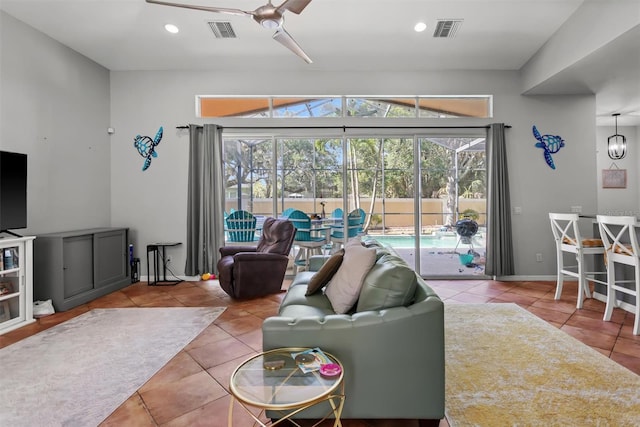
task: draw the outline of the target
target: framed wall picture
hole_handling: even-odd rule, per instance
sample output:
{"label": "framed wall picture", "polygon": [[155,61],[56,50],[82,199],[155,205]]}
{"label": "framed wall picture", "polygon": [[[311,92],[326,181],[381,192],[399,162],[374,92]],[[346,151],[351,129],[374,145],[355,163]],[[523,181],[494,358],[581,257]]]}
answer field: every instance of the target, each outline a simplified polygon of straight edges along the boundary
{"label": "framed wall picture", "polygon": [[627,173],[626,169],[602,169],[602,188],[627,188]]}

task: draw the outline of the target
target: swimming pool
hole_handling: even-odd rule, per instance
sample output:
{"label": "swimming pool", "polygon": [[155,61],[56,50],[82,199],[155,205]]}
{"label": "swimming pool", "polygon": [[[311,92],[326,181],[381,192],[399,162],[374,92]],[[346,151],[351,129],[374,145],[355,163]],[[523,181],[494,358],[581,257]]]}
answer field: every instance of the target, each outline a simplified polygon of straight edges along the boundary
{"label": "swimming pool", "polygon": [[[446,236],[424,235],[420,237],[420,247],[425,248],[455,248],[458,241],[457,236]],[[370,235],[370,237],[374,238],[380,242],[396,248],[413,248],[415,244],[415,236],[411,235]],[[476,239],[473,242],[475,246],[482,243]],[[467,247],[462,243],[460,244]]]}
{"label": "swimming pool", "polygon": [[[371,235],[370,237],[374,238],[380,242],[394,247],[411,248],[415,246],[415,236],[411,235]],[[426,235],[424,236],[420,236],[420,246],[423,247],[451,248],[455,247],[457,240],[457,236],[436,236]]]}

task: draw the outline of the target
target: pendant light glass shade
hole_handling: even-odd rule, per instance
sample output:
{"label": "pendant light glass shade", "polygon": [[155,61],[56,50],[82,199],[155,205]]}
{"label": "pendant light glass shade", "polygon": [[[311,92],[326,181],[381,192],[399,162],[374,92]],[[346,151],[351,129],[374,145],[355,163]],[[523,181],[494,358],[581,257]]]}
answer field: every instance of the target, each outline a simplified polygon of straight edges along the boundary
{"label": "pendant light glass shade", "polygon": [[614,160],[618,160],[623,159],[626,155],[627,144],[626,143],[626,137],[622,135],[618,134],[617,125],[617,117],[621,114],[617,113],[612,115],[615,117],[615,134],[608,138],[608,154],[610,158]]}

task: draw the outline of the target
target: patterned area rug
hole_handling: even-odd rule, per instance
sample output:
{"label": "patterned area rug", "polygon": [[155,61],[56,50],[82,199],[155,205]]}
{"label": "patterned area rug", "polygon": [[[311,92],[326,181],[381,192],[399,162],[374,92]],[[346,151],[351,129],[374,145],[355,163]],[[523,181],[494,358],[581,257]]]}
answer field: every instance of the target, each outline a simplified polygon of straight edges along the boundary
{"label": "patterned area rug", "polygon": [[0,374],[0,426],[96,426],[127,399],[163,366],[221,314],[225,308],[140,308],[96,309],[23,340],[0,350],[1,369]]}
{"label": "patterned area rug", "polygon": [[640,377],[575,339],[514,304],[452,304],[445,307],[446,354],[446,415],[451,426],[640,426]]}

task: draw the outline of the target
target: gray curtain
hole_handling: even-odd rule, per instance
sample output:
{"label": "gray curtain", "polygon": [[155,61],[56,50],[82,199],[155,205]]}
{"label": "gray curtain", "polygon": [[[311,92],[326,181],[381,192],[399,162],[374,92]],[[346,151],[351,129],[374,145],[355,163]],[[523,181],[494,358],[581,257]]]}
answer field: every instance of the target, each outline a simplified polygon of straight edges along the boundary
{"label": "gray curtain", "polygon": [[487,136],[488,188],[487,219],[488,217],[487,252],[485,274],[492,276],[514,275],[514,264],[510,207],[509,179],[507,161],[505,134],[505,126],[501,123],[490,124],[487,132]]}
{"label": "gray curtain", "polygon": [[194,276],[206,273],[216,273],[217,263],[220,256],[218,248],[224,244],[224,227],[223,222],[224,200],[222,142],[222,128],[216,125],[203,125],[205,126],[189,125],[190,139],[188,181],[187,232],[187,247],[185,271],[186,275]]}

